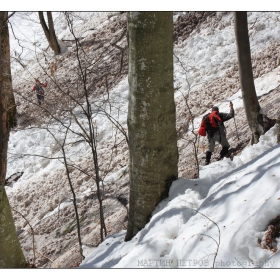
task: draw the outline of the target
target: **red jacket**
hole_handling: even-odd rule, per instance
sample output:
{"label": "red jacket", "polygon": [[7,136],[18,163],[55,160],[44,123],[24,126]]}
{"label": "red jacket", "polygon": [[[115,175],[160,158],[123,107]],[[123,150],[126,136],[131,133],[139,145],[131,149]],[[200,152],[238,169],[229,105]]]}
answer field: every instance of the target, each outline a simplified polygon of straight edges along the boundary
{"label": "red jacket", "polygon": [[47,83],[44,84],[40,82],[40,86],[38,88],[37,86],[37,91],[36,88],[36,86],[37,84],[34,85],[32,89],[32,92],[35,91],[35,89],[37,93],[38,94],[42,94],[40,95],[44,94],[44,91],[42,87],[47,87]]}

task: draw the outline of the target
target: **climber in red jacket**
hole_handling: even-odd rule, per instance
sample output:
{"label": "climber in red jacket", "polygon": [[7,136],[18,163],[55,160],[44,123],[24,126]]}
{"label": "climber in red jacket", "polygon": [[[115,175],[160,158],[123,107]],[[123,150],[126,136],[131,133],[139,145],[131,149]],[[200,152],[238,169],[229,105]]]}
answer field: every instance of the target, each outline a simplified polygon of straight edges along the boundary
{"label": "climber in red jacket", "polygon": [[43,87],[47,87],[47,83],[44,84],[39,81],[39,79],[36,79],[36,82],[34,86],[33,87],[32,92],[36,91],[39,105],[41,105],[43,103],[44,99],[44,95],[45,91],[44,91]]}

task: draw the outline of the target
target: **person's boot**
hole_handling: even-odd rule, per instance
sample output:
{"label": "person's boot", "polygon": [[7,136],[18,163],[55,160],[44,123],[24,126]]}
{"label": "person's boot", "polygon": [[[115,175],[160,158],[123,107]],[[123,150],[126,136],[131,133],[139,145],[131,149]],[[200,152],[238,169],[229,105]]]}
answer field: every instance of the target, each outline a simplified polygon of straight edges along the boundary
{"label": "person's boot", "polygon": [[221,151],[220,152],[220,158],[219,156],[218,160],[222,160],[228,152],[229,148],[230,147],[223,147]]}
{"label": "person's boot", "polygon": [[205,165],[209,165],[212,153],[208,151],[206,153],[206,158]]}

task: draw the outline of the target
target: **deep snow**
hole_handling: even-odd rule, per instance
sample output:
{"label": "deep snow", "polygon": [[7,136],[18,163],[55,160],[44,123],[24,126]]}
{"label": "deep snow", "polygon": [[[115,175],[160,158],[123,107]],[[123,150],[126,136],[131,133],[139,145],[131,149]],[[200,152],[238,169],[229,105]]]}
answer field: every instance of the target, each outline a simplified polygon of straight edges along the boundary
{"label": "deep snow", "polygon": [[[107,267],[131,267],[135,268],[146,267],[152,268],[181,267],[228,267],[232,268],[249,267],[279,267],[278,254],[262,249],[258,242],[258,238],[263,239],[269,221],[279,215],[279,185],[277,180],[279,156],[279,146],[272,148],[276,145],[275,132],[274,128],[262,137],[260,143],[244,150],[240,156],[236,156],[232,161],[226,159],[201,168],[200,179],[194,180],[180,179],[173,183],[168,199],[160,204],[154,213],[150,223],[129,242],[123,242],[125,231],[109,237],[91,254],[82,263],[80,268]],[[191,86],[195,83],[200,83],[202,78],[211,80],[222,74],[223,65],[230,65],[236,60],[235,41],[232,35],[231,15],[227,15],[222,19],[222,24],[227,27],[221,30],[217,29],[202,29],[199,35],[179,45],[175,52],[180,50],[180,54],[186,64],[191,66],[195,65],[206,72],[192,71],[188,72],[188,81]],[[266,75],[255,79],[256,90],[259,97],[280,85],[279,70],[276,69]],[[256,33],[252,31],[250,35],[252,52],[259,50],[267,43],[266,36],[261,32]],[[258,19],[258,26],[257,31],[265,30],[270,21],[274,21],[278,14],[265,14],[265,25],[256,13],[248,13],[249,21],[254,22]],[[239,91],[229,98],[218,103],[221,111],[227,106],[229,99],[233,101],[235,109],[243,106],[240,90]],[[175,63],[175,85],[180,86],[180,79],[185,80],[185,73]],[[208,39],[206,35],[214,32],[214,40]],[[279,38],[276,29],[274,38],[277,42]],[[195,127],[196,129],[201,118],[198,118]],[[188,90],[187,82],[184,91]],[[220,247],[217,252],[217,241]]]}
{"label": "deep snow", "polygon": [[[277,217],[280,213],[280,182],[279,178],[280,162],[280,146],[276,144],[276,127],[274,127],[262,137],[259,143],[245,149],[240,156],[236,156],[232,161],[226,159],[201,168],[201,179],[189,180],[181,178],[174,182],[170,190],[169,196],[165,201],[161,202],[154,212],[150,222],[130,242],[124,242],[125,231],[110,236],[92,253],[87,256],[80,266],[82,268],[186,268],[194,267],[205,268],[252,268],[256,267],[267,268],[280,268],[280,257],[279,250],[275,253],[262,248],[257,239],[263,240],[270,220]],[[279,237],[276,245],[279,247]]]}
{"label": "deep snow", "polygon": [[[92,252],[92,248],[86,245],[93,243],[92,235],[97,235],[99,231],[91,232],[92,228],[88,229],[87,236],[83,241],[86,257],[80,267],[88,267],[212,267],[214,254],[217,249],[216,241],[221,240],[214,267],[278,267],[278,252],[274,253],[260,247],[257,242],[258,238],[263,239],[269,220],[279,215],[279,198],[277,178],[280,147],[276,145],[274,127],[261,139],[259,144],[246,149],[232,160],[226,159],[201,168],[200,179],[188,180],[181,178],[174,183],[170,191],[170,197],[158,206],[149,224],[130,242],[123,243],[125,231],[115,230],[115,234],[111,235]],[[7,177],[17,172],[24,171],[24,175],[15,183],[6,189],[12,204],[26,214],[35,228],[38,247],[57,248],[55,232],[59,228],[53,227],[62,211],[65,220],[58,222],[63,223],[71,217],[71,196],[67,185],[64,180],[64,167],[60,161],[41,157],[61,157],[56,141],[46,130],[43,125],[39,128],[32,128],[12,132],[10,136]],[[231,14],[217,13],[215,21],[206,22],[199,31],[195,30],[188,39],[175,46],[175,53],[188,68],[187,75],[174,57],[175,87],[181,87],[181,91],[188,91],[186,77],[193,90],[190,100],[195,116],[195,130],[198,126],[201,116],[213,105],[220,105],[220,111],[228,111],[228,102],[232,99],[235,109],[243,109],[241,95],[236,78],[236,51]],[[279,43],[280,33],[277,24],[280,14],[276,13],[248,13],[249,18],[252,53],[258,61],[261,53],[270,53],[269,47],[274,48]],[[123,143],[115,154],[114,161],[119,164],[107,176],[104,181],[108,188],[120,189],[121,194],[127,193],[127,187],[121,188],[128,180],[127,170],[128,158],[127,148]],[[278,67],[256,62],[257,73],[255,83],[258,96],[264,96],[280,84],[280,72]],[[97,114],[95,120],[98,125],[100,153],[105,163],[110,154],[110,145],[115,142],[115,135],[109,120]],[[117,105],[113,113],[125,127],[126,121],[128,86],[127,78],[123,78],[114,88],[111,93]],[[73,177],[82,213],[88,213],[92,207],[88,199],[89,195],[95,191],[94,182],[73,172]],[[92,26],[97,26],[96,33],[118,15],[108,20],[106,14],[100,14],[97,21],[88,13],[83,13],[85,19],[80,24],[79,34],[85,36]],[[67,150],[70,160],[89,168],[87,154],[89,149],[82,143],[68,146]],[[120,225],[125,223],[126,210],[109,198],[107,202],[112,223],[121,220]],[[197,103],[202,97],[201,93],[205,83],[223,85],[218,95],[215,91],[206,98],[207,102],[200,107]],[[180,112],[186,110],[180,92],[176,90],[175,95],[178,113],[177,126],[186,121]],[[31,245],[28,241],[28,227],[24,221],[17,216],[16,225],[18,231],[23,230],[25,248]],[[183,150],[180,154],[179,170],[185,169],[193,159]],[[59,38],[69,38],[62,20],[58,25]],[[15,84],[22,83],[24,79],[28,80],[29,72],[23,71],[21,75],[14,78]],[[38,70],[38,66],[31,61],[29,70],[35,74]],[[36,28],[37,39],[30,44],[42,40],[42,33]],[[235,144],[235,138],[229,130],[231,146]],[[55,132],[61,128],[54,122],[51,127]],[[219,225],[220,236],[216,227],[205,215]],[[31,59],[33,51],[30,50],[24,58]],[[97,219],[90,223],[97,229]],[[122,136],[116,135],[117,142],[122,140]],[[60,140],[64,134],[56,133]],[[72,129],[79,130],[78,126],[72,125]],[[74,233],[66,238],[76,238]],[[184,177],[184,172],[179,172],[180,177]],[[182,147],[181,138],[177,146]],[[227,73],[235,75],[228,78]],[[273,64],[276,58],[272,56]],[[75,135],[70,135],[71,141]],[[23,30],[27,28],[22,24]]]}

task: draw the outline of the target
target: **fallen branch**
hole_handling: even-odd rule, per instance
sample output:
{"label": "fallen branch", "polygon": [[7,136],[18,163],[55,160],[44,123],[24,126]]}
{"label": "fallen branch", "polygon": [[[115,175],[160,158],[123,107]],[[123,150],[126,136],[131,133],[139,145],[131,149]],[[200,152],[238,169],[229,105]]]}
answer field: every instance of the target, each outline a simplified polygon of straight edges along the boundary
{"label": "fallen branch", "polygon": [[35,250],[35,252],[41,256],[42,257],[50,261],[51,263],[52,261],[52,265],[53,264],[55,268],[59,268],[59,266],[57,266],[53,260],[43,254],[42,254],[39,252]]}

